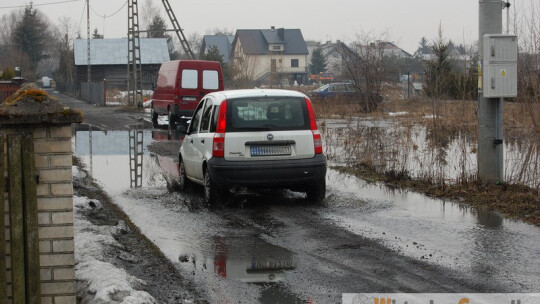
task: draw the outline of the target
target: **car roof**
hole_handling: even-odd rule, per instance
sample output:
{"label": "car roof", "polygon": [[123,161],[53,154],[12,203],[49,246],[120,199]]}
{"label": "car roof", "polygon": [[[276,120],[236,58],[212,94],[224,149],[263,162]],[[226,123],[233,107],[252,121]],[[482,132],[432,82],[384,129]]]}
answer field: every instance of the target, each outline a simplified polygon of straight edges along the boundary
{"label": "car roof", "polygon": [[243,90],[233,90],[214,92],[207,95],[208,96],[212,96],[217,99],[218,103],[219,103],[223,100],[229,99],[251,97],[294,97],[307,98],[307,96],[300,92],[290,90],[270,89],[247,89]]}

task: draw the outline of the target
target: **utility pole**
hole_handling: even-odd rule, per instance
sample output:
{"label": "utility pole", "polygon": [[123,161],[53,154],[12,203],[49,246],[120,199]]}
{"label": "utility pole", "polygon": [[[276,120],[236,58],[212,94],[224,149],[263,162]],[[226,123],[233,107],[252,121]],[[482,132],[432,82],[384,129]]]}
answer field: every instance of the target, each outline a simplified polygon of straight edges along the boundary
{"label": "utility pole", "polygon": [[142,80],[140,44],[138,9],[138,0],[128,0],[128,62],[127,69],[128,103],[130,105],[134,105],[138,107],[142,107],[143,98],[142,89]]}
{"label": "utility pole", "polygon": [[503,132],[503,97],[514,97],[517,91],[517,63],[512,62],[517,59],[517,44],[515,36],[507,35],[502,35],[502,8],[508,8],[505,3],[499,0],[479,0],[479,80],[478,103],[478,146],[477,157],[479,178],[486,182],[502,182],[504,177]]}
{"label": "utility pole", "polygon": [[90,83],[91,81],[91,68],[90,41],[90,11],[89,0],[87,0],[87,8],[86,6],[87,14],[87,82]]}
{"label": "utility pole", "polygon": [[168,0],[162,0],[162,2],[171,22],[183,49],[186,56],[187,56],[191,59],[195,59],[194,53],[193,53],[189,44],[184,34],[182,29],[179,24],[177,19]]}

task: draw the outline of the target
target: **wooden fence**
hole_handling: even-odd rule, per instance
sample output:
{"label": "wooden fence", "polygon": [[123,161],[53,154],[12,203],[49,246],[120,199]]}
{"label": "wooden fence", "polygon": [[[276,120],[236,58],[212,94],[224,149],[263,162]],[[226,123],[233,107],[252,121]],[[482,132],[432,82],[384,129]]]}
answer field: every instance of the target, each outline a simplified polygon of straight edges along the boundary
{"label": "wooden fence", "polygon": [[[31,134],[13,134],[4,139],[0,134],[0,197],[5,205],[5,190],[8,194],[9,216],[9,226],[5,222],[5,210],[0,218],[0,303],[7,303],[9,291],[11,287],[11,300],[13,304],[32,304],[41,302],[38,225],[36,181],[33,138]],[[5,228],[9,228],[9,240],[6,240]],[[10,245],[9,255],[6,255],[6,243]],[[7,179],[4,177],[7,171]],[[10,260],[10,264],[5,262]],[[8,273],[12,273],[9,278]]]}

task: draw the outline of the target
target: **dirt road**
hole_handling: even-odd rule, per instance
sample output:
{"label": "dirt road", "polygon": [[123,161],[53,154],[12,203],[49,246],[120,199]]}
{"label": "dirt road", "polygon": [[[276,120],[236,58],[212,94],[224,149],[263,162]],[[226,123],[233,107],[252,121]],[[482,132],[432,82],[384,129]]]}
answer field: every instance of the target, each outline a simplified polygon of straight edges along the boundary
{"label": "dirt road", "polygon": [[[238,193],[223,206],[211,210],[202,204],[202,189],[195,187],[185,193],[169,192],[167,186],[177,175],[176,161],[183,134],[163,129],[154,130],[146,128],[149,115],[84,106],[85,124],[102,126],[103,131],[78,130],[75,137],[76,155],[82,159],[93,176],[142,233],[157,246],[202,298],[210,302],[251,303],[295,303],[312,301],[316,303],[340,303],[342,293],[383,292],[532,292],[539,289],[540,257],[540,235],[536,227],[505,219],[496,214],[469,209],[455,202],[445,202],[410,192],[371,183],[330,170],[327,178],[328,192],[323,205],[314,205],[298,193],[287,191],[266,191]],[[130,153],[129,134],[136,124],[144,144],[139,185],[134,186],[129,158]],[[65,102],[71,107],[78,107],[76,99]]]}

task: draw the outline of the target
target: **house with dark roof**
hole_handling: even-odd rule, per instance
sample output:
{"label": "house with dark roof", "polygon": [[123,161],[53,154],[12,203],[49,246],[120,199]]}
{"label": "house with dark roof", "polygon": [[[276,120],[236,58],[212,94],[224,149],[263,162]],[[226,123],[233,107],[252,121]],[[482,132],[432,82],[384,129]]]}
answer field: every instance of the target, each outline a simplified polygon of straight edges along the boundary
{"label": "house with dark roof", "polygon": [[209,50],[215,46],[223,57],[223,63],[228,64],[231,56],[232,44],[234,40],[235,35],[204,35],[201,45],[200,53],[199,51],[200,56],[207,53]]}
{"label": "house with dark roof", "polygon": [[[108,87],[114,87],[120,89],[125,89],[127,84],[128,44],[127,38],[118,38],[113,39],[90,39],[90,53],[91,75],[92,81],[96,82],[100,82],[106,79]],[[142,75],[142,81],[143,89],[151,89],[153,84],[155,84],[161,63],[170,60],[169,50],[166,38],[140,38],[140,48]],[[74,59],[76,70],[76,83],[87,82],[87,66],[88,60],[86,39],[76,39],[74,42]]]}
{"label": "house with dark roof", "polygon": [[237,30],[232,46],[232,51],[231,60],[239,72],[239,76],[260,83],[275,85],[280,84],[294,84],[295,82],[299,84],[307,83],[308,79],[308,66],[307,57],[309,53],[304,39],[300,29],[288,29],[271,27],[270,29],[243,29]]}

